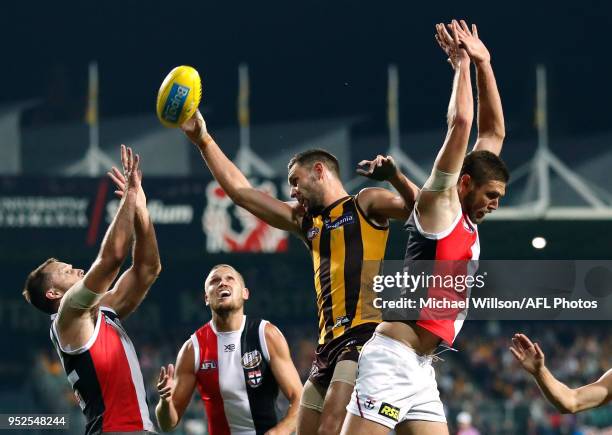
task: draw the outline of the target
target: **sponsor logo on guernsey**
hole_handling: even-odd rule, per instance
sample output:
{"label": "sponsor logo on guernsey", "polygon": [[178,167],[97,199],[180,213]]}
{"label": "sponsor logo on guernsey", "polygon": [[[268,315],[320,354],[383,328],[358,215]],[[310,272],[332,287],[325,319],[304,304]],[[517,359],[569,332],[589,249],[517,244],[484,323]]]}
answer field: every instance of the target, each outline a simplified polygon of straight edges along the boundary
{"label": "sponsor logo on guernsey", "polygon": [[340,316],[338,317],[337,317],[334,327],[338,327],[346,325],[350,323],[351,321],[351,319],[347,316]]}
{"label": "sponsor logo on guernsey", "polygon": [[397,422],[399,419],[399,413],[400,409],[397,407],[384,402],[382,402],[378,413],[379,414],[392,420]]}
{"label": "sponsor logo on guernsey", "polygon": [[253,370],[251,370],[247,372],[247,381],[249,386],[253,388],[256,388],[262,384],[263,377],[261,371],[257,369]]}
{"label": "sponsor logo on guernsey", "polygon": [[243,354],[242,359],[242,365],[244,369],[251,369],[255,368],[261,364],[262,360],[262,354],[257,350],[256,350]]}
{"label": "sponsor logo on guernsey", "polygon": [[217,362],[213,360],[210,360],[202,362],[200,369],[201,370],[209,370],[216,369],[217,367]]}
{"label": "sponsor logo on guernsey", "polygon": [[232,343],[233,344],[225,344],[224,347],[224,352],[231,352],[235,351],[236,347],[236,345]]}
{"label": "sponsor logo on guernsey", "polygon": [[349,212],[332,221],[329,218],[325,219],[324,226],[325,224],[325,229],[330,230],[336,229],[342,226],[346,225],[353,224],[355,220],[353,213]]}
{"label": "sponsor logo on guernsey", "polygon": [[189,87],[184,86],[174,83],[171,89],[165,104],[163,111],[163,118],[171,122],[177,122],[181,113],[183,107],[186,99],[190,91]]}
{"label": "sponsor logo on guernsey", "polygon": [[308,230],[306,235],[308,240],[313,240],[318,235],[320,231],[318,227],[313,227]]}

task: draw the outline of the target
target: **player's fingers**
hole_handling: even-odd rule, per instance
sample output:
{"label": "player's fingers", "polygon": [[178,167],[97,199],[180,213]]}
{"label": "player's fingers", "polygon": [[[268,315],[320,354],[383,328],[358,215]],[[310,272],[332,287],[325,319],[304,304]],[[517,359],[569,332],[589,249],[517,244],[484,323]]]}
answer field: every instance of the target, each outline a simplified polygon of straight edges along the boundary
{"label": "player's fingers", "polygon": [[472,35],[477,38],[479,39],[478,32],[476,24],[472,24]]}
{"label": "player's fingers", "polygon": [[166,374],[165,366],[162,366],[161,368],[159,377],[158,382],[162,382]]}
{"label": "player's fingers", "polygon": [[527,336],[523,334],[519,334],[519,339],[525,348],[530,348],[530,349],[534,347],[533,343]]}
{"label": "player's fingers", "polygon": [[513,355],[519,362],[522,361],[522,357],[521,356],[514,347],[510,347],[509,349],[510,351]]}
{"label": "player's fingers", "polygon": [[458,46],[459,44],[459,35],[458,37],[459,30],[459,26],[456,20],[453,20],[452,25],[453,26],[452,29],[453,30],[452,34],[454,43]]}
{"label": "player's fingers", "polygon": [[117,190],[113,192],[116,194],[114,195],[116,195],[120,198],[124,197],[123,196],[123,191]]}
{"label": "player's fingers", "polygon": [[123,182],[116,177],[116,175],[109,171],[107,173],[109,177],[118,187],[122,188],[123,186]]}
{"label": "player's fingers", "polygon": [[132,172],[136,174],[137,176],[139,169],[140,158],[139,154],[135,154],[133,160],[132,168]]}
{"label": "player's fingers", "polygon": [[[444,39],[447,43],[448,44],[452,44],[453,40],[453,39],[448,31],[447,26],[443,25],[441,27],[441,32]],[[450,25],[449,23],[448,28],[451,28],[451,24]]]}
{"label": "player's fingers", "polygon": [[174,376],[174,370],[175,372],[174,366],[173,364],[169,364],[168,369],[168,376],[171,380]]}
{"label": "player's fingers", "polygon": [[124,169],[126,168],[127,158],[127,153],[126,146],[123,144],[121,144],[121,162]]}
{"label": "player's fingers", "polygon": [[465,20],[460,20],[461,29],[466,33],[466,34],[471,35],[471,32]]}
{"label": "player's fingers", "polygon": [[358,168],[357,170],[356,168],[356,173],[362,176],[369,177],[371,175],[371,171],[366,171],[362,169]]}
{"label": "player's fingers", "polygon": [[544,357],[543,351],[541,349],[538,343],[534,343],[536,354],[537,357],[542,358]]}
{"label": "player's fingers", "polygon": [[122,181],[124,183],[125,183],[125,179],[124,175],[118,168],[114,167],[113,166],[112,171],[116,177]]}
{"label": "player's fingers", "polygon": [[521,353],[524,353],[525,351],[525,350],[519,338],[513,338],[512,341],[515,348],[515,349]]}
{"label": "player's fingers", "polygon": [[363,166],[367,164],[369,164],[372,162],[368,160],[363,160],[358,163],[358,166]]}

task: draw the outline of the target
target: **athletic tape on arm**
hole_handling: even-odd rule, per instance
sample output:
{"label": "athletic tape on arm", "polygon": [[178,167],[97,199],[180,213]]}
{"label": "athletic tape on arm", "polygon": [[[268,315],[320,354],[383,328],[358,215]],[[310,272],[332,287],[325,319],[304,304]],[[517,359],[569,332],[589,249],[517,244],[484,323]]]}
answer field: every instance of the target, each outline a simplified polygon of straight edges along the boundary
{"label": "athletic tape on arm", "polygon": [[425,183],[422,190],[427,191],[444,191],[456,185],[459,179],[460,172],[454,173],[447,173],[434,168],[430,176]]}
{"label": "athletic tape on arm", "polygon": [[66,299],[64,303],[73,308],[80,309],[88,309],[97,305],[105,293],[96,293],[88,289],[84,284],[84,280],[80,280],[67,292],[65,297]]}

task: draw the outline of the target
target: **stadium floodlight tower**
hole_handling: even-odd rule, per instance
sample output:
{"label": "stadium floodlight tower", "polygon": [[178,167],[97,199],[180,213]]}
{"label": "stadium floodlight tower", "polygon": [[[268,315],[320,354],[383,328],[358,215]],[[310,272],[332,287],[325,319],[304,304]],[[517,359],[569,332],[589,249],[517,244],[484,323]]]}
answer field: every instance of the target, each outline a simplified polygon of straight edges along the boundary
{"label": "stadium floodlight tower", "polygon": [[[418,185],[423,185],[428,176],[417,163],[412,160],[400,147],[399,105],[399,84],[398,69],[396,65],[390,64],[388,68],[387,110],[387,123],[389,135],[389,146],[387,154],[393,157],[399,169],[403,171]],[[351,191],[366,183],[365,177],[357,177],[347,182],[347,190]]]}
{"label": "stadium floodlight tower", "polygon": [[99,86],[98,75],[98,66],[96,61],[91,61],[89,65],[88,102],[86,117],[86,121],[89,126],[89,147],[84,157],[77,162],[67,167],[65,174],[70,176],[75,175],[82,175],[94,177],[98,176],[108,171],[111,167],[117,164],[99,148],[99,142],[98,97]]}
{"label": "stadium floodlight tower", "polygon": [[[536,68],[536,84],[537,88],[536,101],[536,121],[538,136],[538,146],[533,158],[516,169],[512,174],[511,183],[526,176],[527,180],[521,203],[515,206],[501,207],[497,212],[492,214],[488,219],[505,220],[531,220],[538,219],[553,220],[580,219],[591,220],[612,218],[612,196],[602,188],[595,188],[568,167],[556,156],[549,150],[546,67],[539,64]],[[554,206],[551,199],[550,178],[551,170],[565,183],[585,202],[588,206]],[[530,200],[535,195],[535,201]]]}
{"label": "stadium floodlight tower", "polygon": [[250,146],[250,130],[249,97],[249,80],[248,65],[244,63],[239,65],[239,83],[238,106],[238,117],[240,128],[240,146],[235,159],[236,164],[247,177],[254,175],[258,175],[267,178],[271,178],[276,175],[274,170],[260,157],[253,152]]}

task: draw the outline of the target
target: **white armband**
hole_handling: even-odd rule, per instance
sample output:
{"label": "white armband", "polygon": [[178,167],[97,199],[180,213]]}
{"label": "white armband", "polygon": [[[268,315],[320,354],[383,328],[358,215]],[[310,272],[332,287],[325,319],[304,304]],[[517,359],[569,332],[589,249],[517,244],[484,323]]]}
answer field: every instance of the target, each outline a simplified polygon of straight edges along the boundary
{"label": "white armband", "polygon": [[430,176],[425,183],[422,190],[427,191],[444,191],[456,185],[459,179],[460,172],[454,173],[447,173],[434,168]]}
{"label": "white armband", "polygon": [[75,284],[68,291],[65,296],[66,300],[62,302],[73,308],[80,309],[88,309],[97,305],[105,293],[97,293],[90,290],[84,285],[84,278]]}

